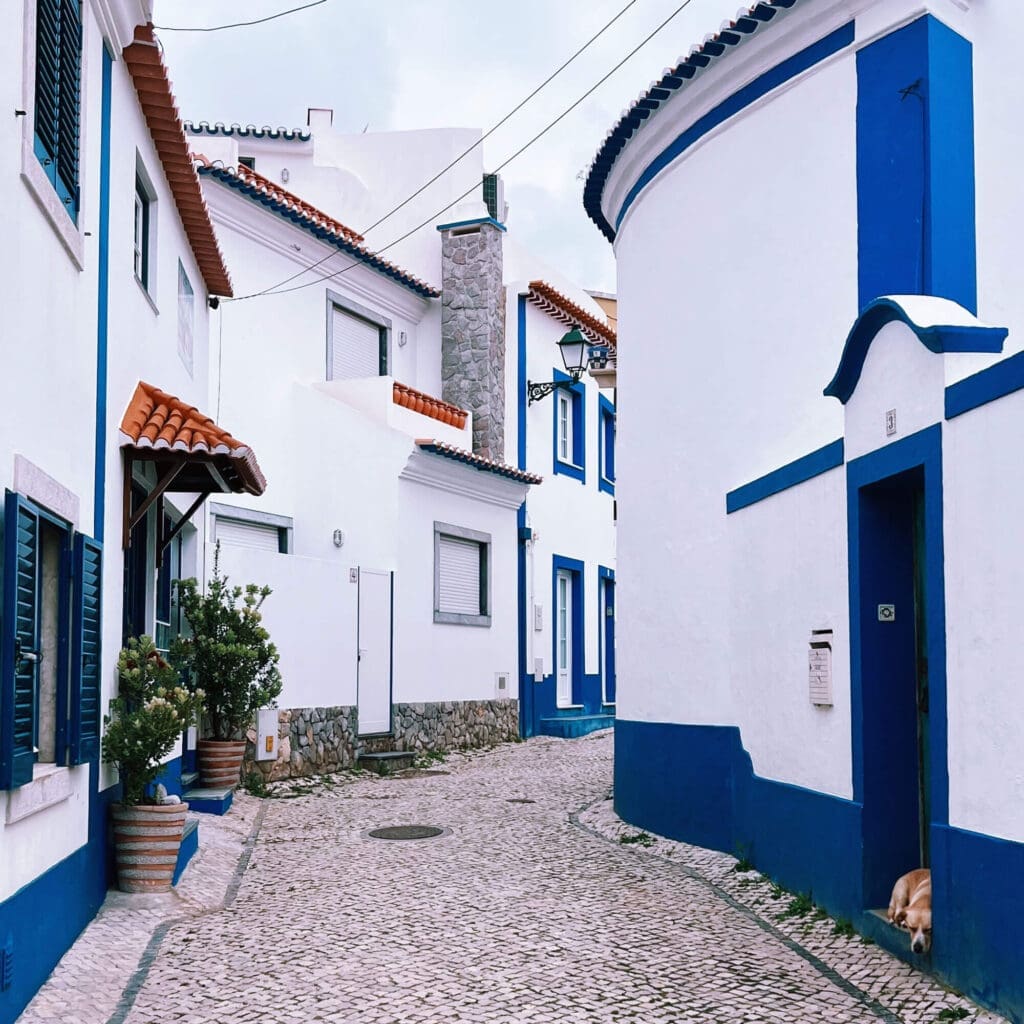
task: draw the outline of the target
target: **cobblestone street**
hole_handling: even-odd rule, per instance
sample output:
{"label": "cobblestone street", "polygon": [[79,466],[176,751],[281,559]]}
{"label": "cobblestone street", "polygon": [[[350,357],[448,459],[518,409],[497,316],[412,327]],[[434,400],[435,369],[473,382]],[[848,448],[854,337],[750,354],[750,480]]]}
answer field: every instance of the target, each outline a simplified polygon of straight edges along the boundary
{"label": "cobblestone street", "polygon": [[[776,918],[790,900],[754,873],[737,874],[732,857],[641,836],[619,823],[606,799],[611,779],[611,733],[570,741],[540,739],[448,760],[404,777],[335,776],[315,785],[283,784],[264,802],[241,794],[227,819],[201,823],[202,849],[175,894],[160,898],[113,896],[21,1018],[22,1024],[242,1024],[481,1022],[895,1022],[922,1024],[950,1019],[997,1021],[861,939],[837,934],[828,918]],[[452,830],[436,839],[385,842],[365,836],[370,828],[410,824],[434,825]]]}

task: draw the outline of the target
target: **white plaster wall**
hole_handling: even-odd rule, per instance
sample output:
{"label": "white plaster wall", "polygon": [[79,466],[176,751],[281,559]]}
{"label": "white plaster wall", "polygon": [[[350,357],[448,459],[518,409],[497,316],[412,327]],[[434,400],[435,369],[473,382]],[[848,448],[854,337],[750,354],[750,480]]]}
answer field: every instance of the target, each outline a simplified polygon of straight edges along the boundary
{"label": "white plaster wall", "polygon": [[[598,459],[599,389],[592,378],[584,374],[585,482],[554,472],[554,395],[530,405],[526,412],[527,434],[526,469],[543,476],[543,484],[531,488],[527,500],[527,523],[533,531],[533,541],[527,548],[527,675],[532,674],[537,657],[543,660],[545,675],[553,671],[552,559],[555,554],[585,562],[583,586],[585,674],[596,675],[599,671],[598,566],[616,569],[616,529],[611,495],[598,489],[599,469]],[[526,311],[527,380],[550,381],[554,369],[565,370],[557,344],[568,328],[527,301]],[[527,288],[526,280],[507,286],[509,305],[506,316],[507,364],[511,369],[507,386],[506,457],[511,461],[517,457],[516,369],[518,358],[518,292]],[[541,605],[543,627],[539,632],[533,628],[532,605]],[[573,291],[568,296],[584,305]],[[615,404],[612,391],[604,394]]]}
{"label": "white plaster wall", "polygon": [[[399,483],[398,568],[395,579],[395,669],[393,695],[395,702],[412,702],[495,699],[495,673],[507,672],[512,694],[518,656],[517,558],[516,509],[470,501],[466,497],[404,479]],[[491,624],[487,627],[434,623],[434,521],[438,521],[491,535]],[[456,476],[470,478],[483,475],[477,470],[452,466]]]}
{"label": "white plaster wall", "polygon": [[1024,746],[1021,680],[1024,676],[1024,650],[1020,644],[1022,596],[1024,592],[1024,546],[1020,542],[1020,525],[1024,518],[1024,486],[1021,481],[1019,440],[1024,413],[1024,393],[1019,392],[948,421],[943,428],[943,453],[949,793],[949,824],[1019,842],[1024,841],[1024,818],[1019,797],[1024,790],[1024,766],[1018,754]]}
{"label": "white plaster wall", "polygon": [[[728,547],[728,621],[722,657],[727,666],[736,719],[756,774],[847,798],[852,798],[848,591],[845,469],[841,467],[729,515],[724,536]],[[832,629],[833,707],[815,707],[809,700],[808,644],[812,629]],[[680,700],[686,720],[700,713],[703,697],[688,686]],[[690,626],[684,620],[677,624],[684,643],[692,640]]]}
{"label": "white plaster wall", "polygon": [[842,436],[842,406],[821,393],[835,369],[857,307],[855,152],[856,75],[853,55],[845,55],[755,106],[665,170],[632,206],[617,240],[620,354],[618,363],[620,559],[631,568],[619,583],[619,718],[729,725],[738,719],[730,676],[728,574],[726,492]]}

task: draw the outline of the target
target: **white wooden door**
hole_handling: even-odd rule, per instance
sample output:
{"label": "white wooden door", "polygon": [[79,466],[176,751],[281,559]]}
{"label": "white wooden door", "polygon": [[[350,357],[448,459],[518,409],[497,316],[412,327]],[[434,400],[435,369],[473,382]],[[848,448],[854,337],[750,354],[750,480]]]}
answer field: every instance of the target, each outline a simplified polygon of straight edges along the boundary
{"label": "white wooden door", "polygon": [[358,733],[362,736],[391,732],[392,621],[392,600],[393,576],[391,572],[359,568],[357,697]]}
{"label": "white wooden door", "polygon": [[558,706],[569,706],[572,702],[572,651],[573,647],[572,624],[572,573],[559,571],[556,576],[556,650],[557,702]]}

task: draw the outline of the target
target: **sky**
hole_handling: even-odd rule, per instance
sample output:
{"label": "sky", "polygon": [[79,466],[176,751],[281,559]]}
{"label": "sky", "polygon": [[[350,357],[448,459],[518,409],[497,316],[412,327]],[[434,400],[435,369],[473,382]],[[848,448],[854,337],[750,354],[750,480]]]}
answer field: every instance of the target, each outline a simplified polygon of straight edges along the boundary
{"label": "sky", "polygon": [[[490,129],[627,4],[630,0],[515,0],[506,4],[459,0],[333,0],[264,24],[213,32],[167,31],[169,27],[205,27],[265,17],[309,0],[154,0],[154,14],[182,119],[304,128],[308,107],[333,107],[335,128],[343,132],[406,130],[457,126]],[[552,129],[503,169],[509,228],[527,248],[587,289],[615,291],[615,268],[612,248],[585,214],[582,204],[583,178],[601,142],[627,106],[681,56],[738,11],[741,0],[689,0],[667,25]],[[484,169],[493,170],[583,95],[681,5],[685,0],[634,0],[617,22],[484,144]]]}

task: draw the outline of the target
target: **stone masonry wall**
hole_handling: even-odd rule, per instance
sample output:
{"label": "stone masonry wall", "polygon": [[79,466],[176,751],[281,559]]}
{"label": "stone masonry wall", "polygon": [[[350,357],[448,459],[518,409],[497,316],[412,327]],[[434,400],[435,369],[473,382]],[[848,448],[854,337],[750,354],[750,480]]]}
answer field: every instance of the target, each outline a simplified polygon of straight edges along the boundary
{"label": "stone masonry wall", "polygon": [[502,230],[492,224],[482,224],[477,228],[450,229],[442,233],[442,398],[471,412],[473,428],[473,451],[485,457],[504,461],[505,360],[505,307],[503,277]]}
{"label": "stone masonry wall", "polygon": [[[258,770],[269,781],[317,775],[355,766],[358,754],[357,715],[355,706],[279,709],[278,716],[278,758],[272,761],[255,761],[255,728],[248,730],[243,776]],[[394,705],[392,717],[393,738],[390,744],[391,749],[415,751],[468,749],[516,739],[519,734],[519,706],[516,700],[441,702]]]}

